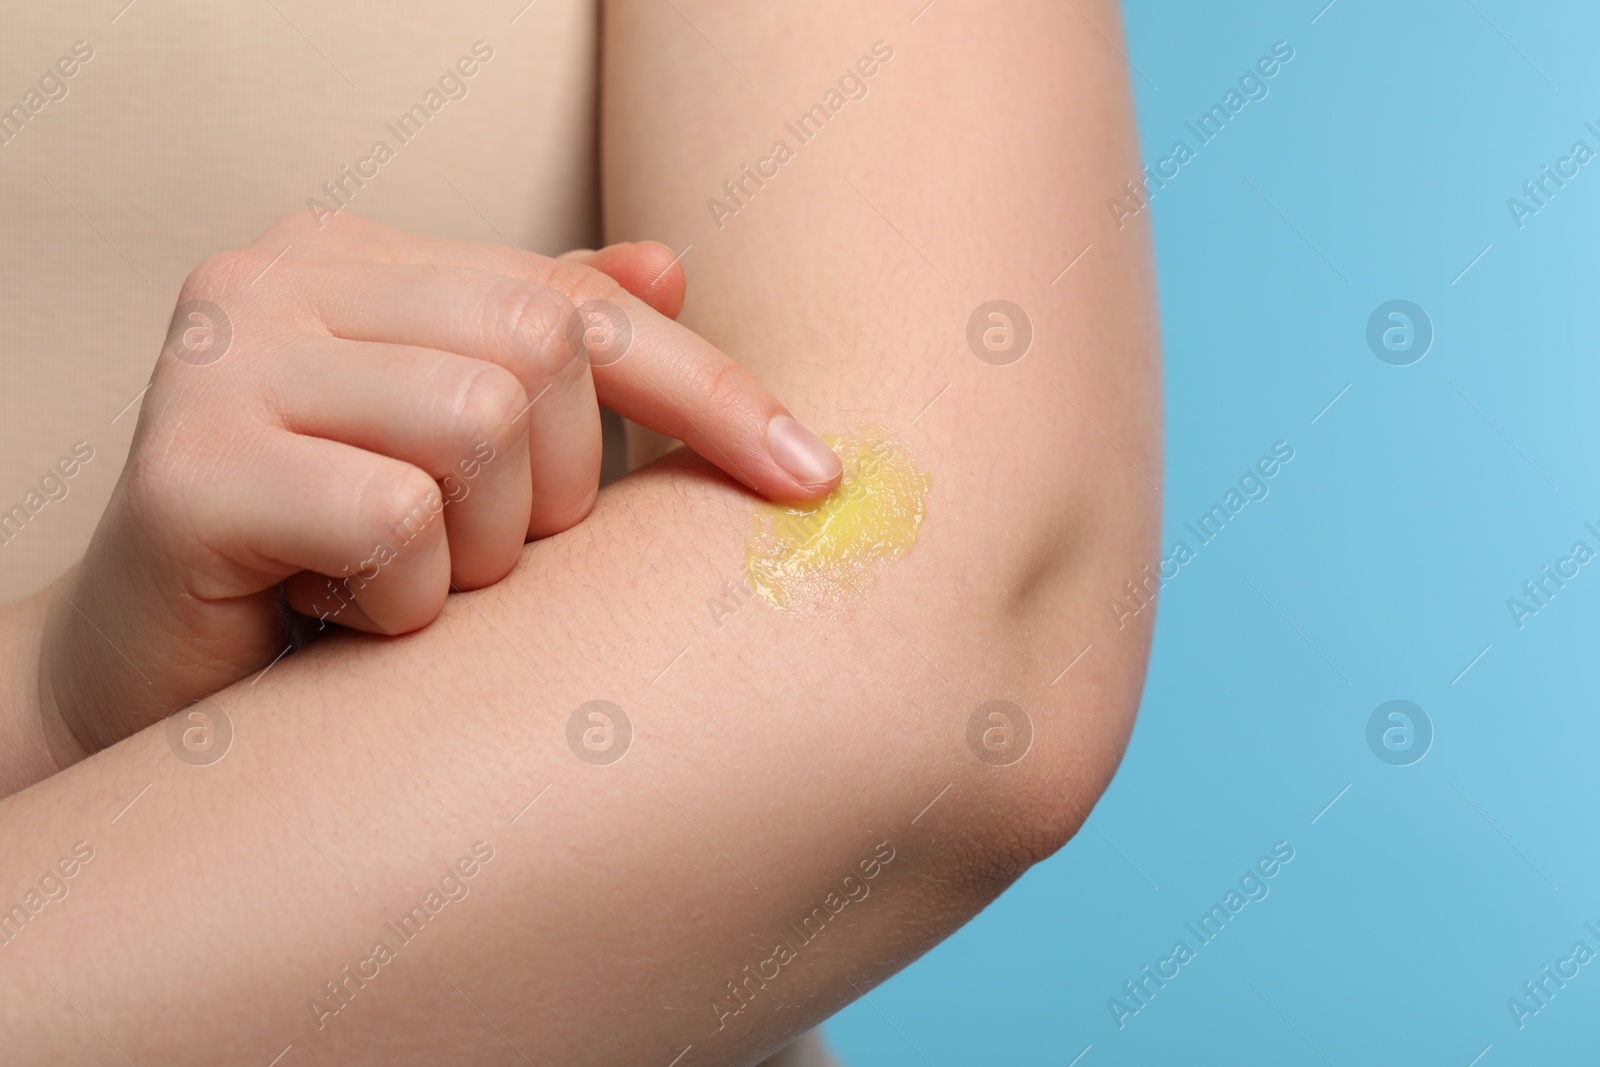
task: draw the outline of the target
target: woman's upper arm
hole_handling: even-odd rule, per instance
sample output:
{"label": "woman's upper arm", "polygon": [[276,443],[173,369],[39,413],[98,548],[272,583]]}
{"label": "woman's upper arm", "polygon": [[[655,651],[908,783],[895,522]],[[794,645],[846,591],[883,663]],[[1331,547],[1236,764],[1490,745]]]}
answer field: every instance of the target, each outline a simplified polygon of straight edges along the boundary
{"label": "woman's upper arm", "polygon": [[[913,442],[934,466],[939,537],[980,594],[1041,607],[1057,621],[1031,638],[1070,656],[1108,612],[1106,603],[1155,556],[1160,479],[1160,369],[1146,212],[1128,215],[1126,182],[1141,173],[1114,2],[1005,4],[944,0],[899,11],[841,0],[801,5],[723,5],[614,0],[606,7],[602,134],[605,226],[609,240],[649,235],[682,251],[690,287],[681,319],[745,363],[820,430],[878,424]],[[1082,581],[1038,581],[1091,559],[1108,569],[1088,605],[1063,602]]]}

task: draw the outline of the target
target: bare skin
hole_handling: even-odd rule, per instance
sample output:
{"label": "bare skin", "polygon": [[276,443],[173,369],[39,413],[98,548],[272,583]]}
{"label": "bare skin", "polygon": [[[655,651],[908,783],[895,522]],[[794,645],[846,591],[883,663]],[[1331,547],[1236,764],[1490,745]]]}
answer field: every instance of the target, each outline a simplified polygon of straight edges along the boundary
{"label": "bare skin", "polygon": [[[1145,233],[1112,227],[1103,201],[1137,170],[1122,60],[1078,14],[1053,4],[1018,5],[999,26],[985,8],[943,0],[915,23],[881,21],[839,0],[792,14],[691,11],[700,33],[666,6],[619,4],[607,10],[606,153],[609,233],[693,244],[685,322],[763,377],[811,426],[828,431],[868,417],[901,436],[934,484],[918,547],[843,611],[803,617],[750,603],[715,622],[707,605],[740,570],[754,496],[706,463],[678,450],[604,490],[586,522],[528,547],[505,582],[448,600],[436,623],[405,638],[348,635],[318,645],[215,697],[234,727],[232,749],[209,767],[180,762],[158,725],[0,803],[0,906],[19,899],[80,840],[95,849],[70,886],[0,949],[0,1009],[10,1051],[29,1061],[135,1063],[267,1063],[284,1049],[300,1063],[671,1063],[753,1064],[926,951],[1073,834],[1114,771],[1139,701],[1151,613],[1116,628],[1104,603],[1155,554],[1160,390]],[[896,49],[870,86],[719,231],[703,203],[880,38]],[[452,901],[341,1004],[324,991],[481,841],[494,851]],[[998,295],[1026,309],[1035,335],[1028,355],[1004,367],[976,358],[964,339],[972,309]],[[973,710],[995,698],[1019,704],[1034,728],[1026,757],[1004,766],[978,759],[966,740]],[[597,697],[617,703],[633,724],[632,746],[612,765],[586,763],[567,743],[572,712]],[[759,71],[766,104],[708,52],[701,31]],[[771,980],[743,985],[781,939],[800,945]],[[826,927],[805,941],[789,927],[822,907]],[[1112,5],[1082,3],[1084,16],[1114,35]],[[1052,285],[1086,243],[1094,250]]]}
{"label": "bare skin", "polygon": [[[222,292],[226,263],[249,264],[250,251],[215,258],[193,272],[154,372],[135,447],[84,561],[0,618],[7,687],[0,695],[0,796],[15,792],[270,663],[290,639],[277,585],[287,577],[295,600],[318,625],[400,633],[431,621],[449,588],[479,588],[509,573],[525,540],[582,520],[598,489],[592,412],[571,403],[540,427],[544,439],[558,438],[555,491],[535,492],[524,388],[505,366],[442,351],[398,345],[350,344],[316,313],[307,283],[322,273],[319,301],[328,301],[326,271],[365,253],[375,266],[418,239],[351,217],[313,235],[324,256],[290,264],[288,284],[247,304]],[[685,280],[669,249],[649,242],[567,252],[559,260],[601,272],[660,315],[677,318]],[[404,524],[408,550],[364,579],[361,565]],[[374,481],[417,486],[398,500],[404,515],[374,510]],[[568,514],[548,529],[533,526],[535,499],[547,507],[566,481]],[[533,378],[539,350],[501,341],[498,357]],[[462,282],[435,265],[434,302],[462,301]],[[502,276],[501,291],[534,307],[558,300]],[[586,361],[566,359],[570,392],[594,392]],[[445,245],[460,262],[487,267],[481,249]],[[326,574],[354,574],[341,581],[297,570],[318,556]],[[304,221],[290,218],[267,231],[263,247]],[[391,457],[356,446],[361,439],[395,453]],[[554,262],[529,255],[526,266]]]}
{"label": "bare skin", "polygon": [[[83,563],[53,586],[41,644],[38,699],[0,710],[43,720],[50,757],[64,765],[268,665],[286,646],[277,597],[302,614],[374,634],[409,633],[434,619],[449,592],[483,588],[510,573],[525,541],[567,530],[588,515],[598,490],[602,441],[597,399],[690,443],[752,489],[782,499],[816,498],[838,483],[839,461],[745,370],[626,288],[675,299],[677,267],[662,246],[621,245],[582,257],[555,259],[514,250],[418,237],[348,216],[316,221],[297,211],[242,251],[215,256],[190,273],[155,370],[128,462]],[[26,749],[0,762],[0,780],[26,785]],[[805,461],[790,471],[797,434]],[[286,244],[300,250],[276,262]]]}

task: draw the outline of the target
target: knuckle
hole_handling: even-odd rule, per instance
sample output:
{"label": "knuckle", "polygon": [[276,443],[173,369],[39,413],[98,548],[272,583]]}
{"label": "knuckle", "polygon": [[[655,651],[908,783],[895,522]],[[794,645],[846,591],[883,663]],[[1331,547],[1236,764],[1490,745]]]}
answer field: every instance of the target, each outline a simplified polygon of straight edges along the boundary
{"label": "knuckle", "polygon": [[750,383],[748,372],[740,365],[730,360],[724,360],[711,367],[705,367],[698,372],[699,381],[695,383],[696,395],[703,396],[707,410],[715,415],[731,415],[746,406]]}
{"label": "knuckle", "polygon": [[581,372],[584,366],[579,354],[569,342],[566,335],[573,306],[557,292],[549,288],[511,283],[490,294],[481,320],[488,334],[486,340],[489,351],[507,354],[523,381],[553,379],[565,373]]}
{"label": "knuckle", "polygon": [[325,236],[331,236],[348,246],[358,243],[377,244],[381,234],[385,232],[385,227],[362,216],[342,210],[335,214],[321,214],[318,218],[308,220],[309,231]]}
{"label": "knuckle", "polygon": [[442,511],[443,503],[434,480],[418,468],[397,461],[380,465],[360,487],[356,519],[367,539],[376,542],[398,537],[402,543],[413,539],[433,524]]}
{"label": "knuckle", "polygon": [[158,529],[163,527],[185,496],[181,476],[166,450],[140,447],[134,450],[125,466],[120,487],[136,517]]}
{"label": "knuckle", "polygon": [[261,266],[254,254],[241,250],[230,250],[211,255],[195,266],[188,275],[182,288],[180,300],[195,299],[218,296],[232,291],[243,281],[247,281]]}
{"label": "knuckle", "polygon": [[280,240],[292,240],[316,229],[316,217],[310,209],[301,209],[282,215],[271,223],[258,239],[256,243],[273,242]]}
{"label": "knuckle", "polygon": [[[199,459],[185,443],[170,435],[150,435],[136,442],[122,473],[115,493],[129,518],[158,545],[168,547],[187,545],[209,550],[225,540],[229,524],[215,493],[205,491],[203,483],[210,463]],[[184,553],[192,557],[192,549]]]}
{"label": "knuckle", "polygon": [[273,222],[263,234],[260,240],[274,243],[286,240],[307,239],[314,235],[344,237],[352,237],[369,233],[376,224],[345,210],[318,210],[308,207],[285,214]]}
{"label": "knuckle", "polygon": [[501,445],[514,435],[513,421],[527,404],[525,393],[515,376],[498,366],[485,365],[464,381],[450,401],[450,420],[463,446],[471,447],[483,442]]}
{"label": "knuckle", "polygon": [[572,260],[553,260],[545,265],[544,280],[547,285],[561,293],[576,306],[591,301],[607,301],[614,302],[626,293],[624,287],[612,277],[586,264]]}
{"label": "knuckle", "polygon": [[[635,327],[628,306],[631,295],[623,285],[609,275],[583,264],[570,261],[553,261],[544,265],[545,284],[562,296],[568,313],[564,321],[566,354],[587,364],[594,357],[594,366],[607,366],[624,355]],[[581,321],[577,316],[581,308]]]}

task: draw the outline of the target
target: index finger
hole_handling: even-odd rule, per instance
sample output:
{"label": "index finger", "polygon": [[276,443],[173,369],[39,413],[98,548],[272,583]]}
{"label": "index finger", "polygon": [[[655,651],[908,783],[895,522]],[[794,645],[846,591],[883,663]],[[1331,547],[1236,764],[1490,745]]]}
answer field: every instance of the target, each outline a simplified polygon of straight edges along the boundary
{"label": "index finger", "polygon": [[[810,501],[826,495],[838,485],[843,470],[839,457],[746,369],[695,332],[662,315],[608,275],[578,260],[555,260],[510,249],[455,244],[449,251],[452,259],[464,249],[492,261],[481,266],[512,273],[558,291],[576,307],[566,333],[569,345],[589,361],[599,401],[625,417],[681,442],[747,486],[773,500]],[[443,242],[420,239],[437,260]]]}
{"label": "index finger", "polygon": [[842,469],[838,456],[786,409],[751,373],[698,334],[661,315],[624,291],[606,293],[602,282],[593,296],[587,279],[563,286],[553,279],[575,304],[567,341],[589,361],[599,400],[621,415],[658,432],[677,439],[748,486],[775,500],[810,500],[824,495],[838,484]]}
{"label": "index finger", "polygon": [[[748,371],[696,333],[651,309],[610,277],[582,264],[518,252],[418,239],[413,263],[345,263],[330,269],[343,284],[316,286],[325,322],[350,339],[397,342],[436,348],[501,363],[522,377],[531,366],[551,377],[562,364],[581,359],[589,365],[599,400],[628,419],[679,440],[738,481],[769,499],[801,502],[818,499],[835,489],[843,472],[839,458]],[[513,277],[487,271],[515,269]]]}

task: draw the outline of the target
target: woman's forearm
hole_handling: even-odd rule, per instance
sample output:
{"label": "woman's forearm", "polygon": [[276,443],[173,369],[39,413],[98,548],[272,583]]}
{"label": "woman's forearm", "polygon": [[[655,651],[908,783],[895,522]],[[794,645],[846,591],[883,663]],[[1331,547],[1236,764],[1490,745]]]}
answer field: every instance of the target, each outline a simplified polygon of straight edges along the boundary
{"label": "woman's forearm", "polygon": [[[93,850],[58,899],[5,928],[5,1030],[30,1061],[54,1047],[70,1059],[96,1040],[73,1022],[79,1011],[136,1062],[266,1062],[291,1043],[300,1062],[492,1062],[500,1039],[477,1010],[530,1055],[566,1063],[664,1062],[692,1042],[708,1062],[737,1063],[821,1018],[946,935],[1067,834],[1110,766],[1102,720],[1125,718],[1129,676],[1092,665],[1047,704],[1038,679],[1049,667],[973,594],[952,608],[940,557],[920,552],[859,609],[826,623],[798,621],[752,602],[716,626],[706,604],[738,569],[749,503],[742,492],[674,458],[609,491],[587,525],[534,547],[507,584],[453,600],[439,623],[407,639],[340,638],[314,647],[214,699],[232,725],[231,749],[211,765],[157,726],[0,804],[0,904],[24,908],[58,860],[76,848]],[[1006,768],[977,762],[964,741],[968,711],[1000,692],[1030,708],[1037,735],[1027,759]],[[568,739],[571,713],[594,698],[615,702],[632,725],[627,755],[608,766]],[[464,857],[480,860],[462,898],[406,923]],[[169,1020],[198,1015],[207,1025],[191,1032]],[[220,715],[179,727],[217,730]],[[747,966],[774,979],[746,986]]]}

